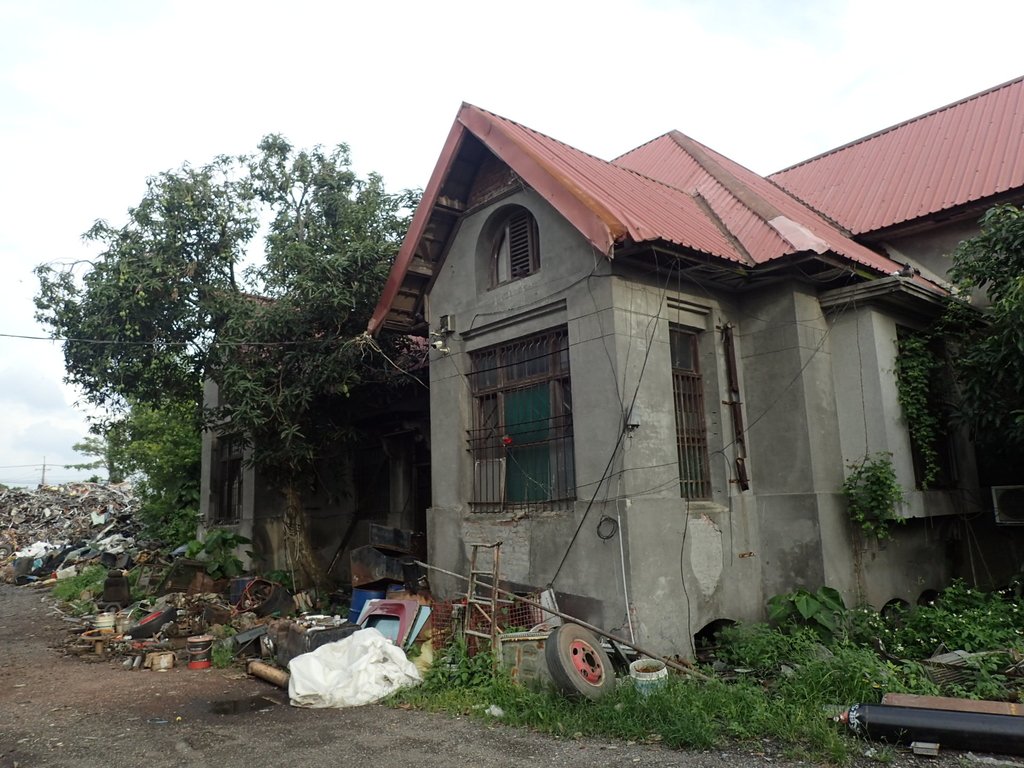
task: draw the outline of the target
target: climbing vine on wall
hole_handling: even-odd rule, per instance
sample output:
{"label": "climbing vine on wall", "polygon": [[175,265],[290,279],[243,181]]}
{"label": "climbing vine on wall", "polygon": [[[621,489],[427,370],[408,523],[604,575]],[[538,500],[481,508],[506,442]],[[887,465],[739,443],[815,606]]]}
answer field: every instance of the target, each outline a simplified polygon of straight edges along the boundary
{"label": "climbing vine on wall", "polygon": [[898,340],[898,352],[896,365],[898,400],[912,440],[922,460],[923,470],[920,479],[921,488],[926,489],[934,485],[941,471],[938,452],[939,440],[945,429],[943,416],[936,404],[937,398],[936,387],[943,360],[934,353],[933,335],[925,333],[900,333]]}

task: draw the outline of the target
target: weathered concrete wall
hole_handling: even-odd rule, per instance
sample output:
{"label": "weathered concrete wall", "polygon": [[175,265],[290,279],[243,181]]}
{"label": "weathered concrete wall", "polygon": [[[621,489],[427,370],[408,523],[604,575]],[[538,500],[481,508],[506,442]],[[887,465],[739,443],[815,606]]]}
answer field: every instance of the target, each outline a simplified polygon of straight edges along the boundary
{"label": "weathered concrete wall", "polygon": [[[671,286],[616,266],[615,271],[553,209],[527,190],[465,218],[430,294],[431,317],[454,316],[458,332],[447,340],[449,354],[431,353],[431,417],[434,505],[429,513],[428,538],[432,562],[464,574],[468,569],[468,543],[502,541],[502,575],[510,581],[542,587],[553,581],[558,591],[595,598],[591,614],[581,617],[627,633],[631,627],[636,639],[670,651],[690,653],[693,632],[716,619],[755,619],[763,613],[762,566],[757,555],[758,523],[754,499],[731,484],[735,449],[722,409],[725,376],[718,327],[731,318],[726,303],[693,284]],[[470,368],[470,352],[565,324],[568,329],[574,417],[577,500],[569,509],[520,517],[471,512],[472,462],[465,446],[472,401],[464,374]],[[691,504],[680,497],[669,339],[672,322],[701,333],[699,347],[709,431],[713,500]],[[491,214],[508,203],[529,207],[538,221],[541,246],[541,271],[514,283],[489,289],[479,271],[487,267],[478,243]],[[459,582],[435,576],[434,587],[444,595],[459,592]],[[622,439],[623,424],[631,406],[636,429]]]}
{"label": "weathered concrete wall", "polygon": [[[847,462],[868,452],[893,451],[904,487],[914,487],[909,441],[896,398],[894,373],[897,318],[864,306],[825,314],[814,288],[787,281],[733,296],[677,275],[669,279],[599,255],[542,198],[522,189],[465,217],[429,294],[431,328],[441,314],[454,317],[456,332],[445,340],[449,353],[431,352],[431,419],[433,502],[427,522],[431,562],[466,574],[469,544],[501,541],[504,579],[591,598],[584,618],[662,651],[690,654],[694,633],[716,620],[761,620],[767,597],[798,588],[837,587],[850,606],[865,600],[879,607],[895,597],[911,602],[948,582],[958,558],[950,527],[927,516],[944,512],[951,494],[911,492],[907,524],[887,543],[866,542],[850,523],[841,491]],[[473,406],[467,374],[473,351],[562,326],[568,329],[573,405],[577,500],[562,510],[516,515],[472,511],[473,463],[465,442]],[[696,501],[681,499],[669,338],[673,324],[697,333],[710,457],[711,499]],[[490,288],[488,223],[504,205],[523,205],[537,217],[542,267],[534,275]],[[733,328],[750,484],[745,492],[736,481],[737,444],[731,417],[722,328]],[[462,591],[460,582],[434,575],[434,589],[447,597]],[[626,418],[635,427],[622,436]]]}
{"label": "weathered concrete wall", "polygon": [[[902,263],[908,263],[919,268],[926,277],[945,279],[949,269],[952,265],[952,255],[961,241],[977,234],[980,214],[941,223],[932,223],[926,228],[908,233],[895,233],[883,238],[879,243],[892,258]],[[984,293],[978,292],[976,298],[984,304]]]}
{"label": "weathered concrete wall", "polygon": [[[431,328],[441,314],[452,316],[458,331],[447,340],[448,355],[431,351],[431,453],[433,504],[428,516],[428,543],[432,563],[465,574],[468,570],[468,544],[502,541],[502,577],[516,583],[543,586],[550,582],[585,512],[587,518],[554,584],[559,591],[591,597],[596,601],[589,618],[610,627],[626,623],[621,576],[607,565],[610,557],[620,560],[618,543],[601,541],[594,533],[607,488],[587,514],[584,498],[592,496],[621,430],[622,413],[614,394],[614,371],[604,347],[611,301],[609,265],[546,203],[528,189],[507,197],[465,218],[430,294]],[[565,509],[533,514],[530,518],[471,511],[473,461],[467,450],[466,435],[473,404],[465,374],[470,370],[470,352],[560,326],[567,326],[574,416],[576,482],[580,489],[579,500]],[[490,289],[490,242],[482,234],[494,213],[510,203],[530,208],[538,223],[542,267],[533,275]],[[453,595],[463,588],[458,581],[434,574],[431,587],[442,595]]]}

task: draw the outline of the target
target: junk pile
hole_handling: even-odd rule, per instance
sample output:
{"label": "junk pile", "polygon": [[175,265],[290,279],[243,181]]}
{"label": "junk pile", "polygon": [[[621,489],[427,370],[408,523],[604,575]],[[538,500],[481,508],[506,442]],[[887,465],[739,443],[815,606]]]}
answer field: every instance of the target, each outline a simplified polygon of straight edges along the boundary
{"label": "junk pile", "polygon": [[0,580],[21,584],[49,577],[62,569],[97,562],[109,568],[127,569],[138,557],[136,512],[138,505],[129,484],[107,485],[92,483],[71,483],[59,486],[43,486],[34,490],[11,488],[0,489]]}
{"label": "junk pile", "polygon": [[[97,612],[80,618],[64,616],[69,625],[66,651],[88,660],[121,659],[125,669],[169,672],[177,668],[204,669],[246,659],[248,672],[290,689],[293,704],[306,707],[355,706],[382,698],[398,688],[419,683],[422,671],[404,655],[416,643],[429,641],[431,606],[429,591],[420,570],[411,582],[374,584],[387,599],[368,599],[366,594],[346,617],[308,611],[314,601],[310,593],[294,594],[280,583],[252,576],[214,581],[207,571],[207,562],[182,557],[166,563],[155,557],[126,570],[110,569],[103,585],[103,595],[83,596],[79,603],[92,601]],[[429,652],[420,654],[420,665],[431,658]],[[34,582],[43,585],[56,582],[53,578]],[[133,601],[133,595],[148,594],[148,598]],[[390,540],[397,541],[402,537],[389,531]]]}
{"label": "junk pile", "polygon": [[[68,653],[98,660],[122,659],[127,670],[150,669],[164,671],[187,664],[189,669],[211,668],[215,648],[220,648],[229,660],[239,656],[259,656],[272,648],[264,641],[270,623],[295,610],[292,596],[283,586],[275,584],[271,593],[273,605],[243,600],[244,589],[238,589],[238,599],[233,603],[226,592],[236,584],[224,584],[224,591],[165,591],[177,578],[191,585],[211,583],[216,589],[221,583],[188,575],[196,569],[191,561],[178,561],[169,567],[162,567],[167,572],[157,579],[156,596],[132,602],[127,587],[128,578],[121,571],[111,571],[104,583],[103,596],[95,600],[97,613],[80,617],[64,616],[69,625],[65,648]],[[233,581],[251,583],[261,580],[246,578]],[[147,565],[138,569],[155,567]]]}

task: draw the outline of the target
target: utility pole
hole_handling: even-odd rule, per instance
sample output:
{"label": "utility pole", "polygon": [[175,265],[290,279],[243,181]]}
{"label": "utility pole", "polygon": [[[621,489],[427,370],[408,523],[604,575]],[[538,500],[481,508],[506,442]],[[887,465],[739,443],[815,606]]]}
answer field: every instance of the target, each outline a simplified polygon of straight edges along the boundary
{"label": "utility pole", "polygon": [[46,480],[46,457],[44,457],[42,468],[42,474],[40,483],[40,487],[45,486]]}

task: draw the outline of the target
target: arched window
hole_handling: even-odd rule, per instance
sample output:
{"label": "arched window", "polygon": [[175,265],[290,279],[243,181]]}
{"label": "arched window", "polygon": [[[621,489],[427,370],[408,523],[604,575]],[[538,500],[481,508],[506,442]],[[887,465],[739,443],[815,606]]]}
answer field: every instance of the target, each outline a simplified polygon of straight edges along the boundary
{"label": "arched window", "polygon": [[493,242],[491,284],[496,285],[525,277],[537,271],[540,265],[538,235],[536,221],[530,212],[516,205],[510,209],[496,228]]}

